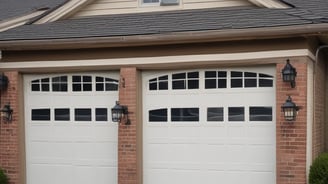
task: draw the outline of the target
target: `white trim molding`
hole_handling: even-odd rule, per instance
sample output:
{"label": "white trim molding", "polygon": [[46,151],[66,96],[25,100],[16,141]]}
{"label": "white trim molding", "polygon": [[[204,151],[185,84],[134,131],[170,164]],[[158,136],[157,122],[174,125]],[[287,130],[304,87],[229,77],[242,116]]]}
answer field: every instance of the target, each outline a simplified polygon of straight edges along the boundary
{"label": "white trim molding", "polygon": [[0,24],[0,32],[2,32],[10,29],[16,27],[26,24],[27,22],[33,18],[37,17],[37,16],[41,15],[47,11],[48,10],[40,10],[29,14],[14,18],[9,20],[1,21]]}
{"label": "white trim molding", "polygon": [[308,178],[310,170],[310,166],[312,165],[312,160],[313,140],[313,132],[314,112],[314,86],[314,72],[313,74],[314,68],[314,62],[309,62],[308,64],[307,77],[307,115],[307,126],[306,131],[307,129],[306,138],[306,175],[307,183],[309,183],[309,178]]}
{"label": "white trim molding", "polygon": [[183,63],[187,64],[199,62],[216,63],[220,62],[222,63],[227,62],[230,64],[247,62],[250,60],[265,59],[285,57],[295,57],[306,56],[312,58],[314,58],[313,54],[307,49],[294,49],[292,50],[280,50],[270,51],[248,52],[236,53],[214,54],[190,55],[169,56],[149,57],[118,58],[110,59],[77,60],[72,60],[44,61],[37,61],[7,62],[0,62],[0,69],[7,70],[26,69],[49,68],[60,68],[83,67],[89,67],[114,66],[118,67],[123,66],[132,66],[130,65],[139,66],[147,65],[164,64],[172,64]]}
{"label": "white trim molding", "polygon": [[286,4],[278,0],[248,0],[252,3],[258,6],[263,7],[275,9],[274,8],[280,9],[289,8],[291,7]]}
{"label": "white trim molding", "polygon": [[53,22],[59,20],[59,19],[67,17],[73,14],[79,10],[86,5],[87,5],[95,0],[70,0],[65,4],[61,6],[42,18],[35,22],[35,24],[41,24],[49,22]]}

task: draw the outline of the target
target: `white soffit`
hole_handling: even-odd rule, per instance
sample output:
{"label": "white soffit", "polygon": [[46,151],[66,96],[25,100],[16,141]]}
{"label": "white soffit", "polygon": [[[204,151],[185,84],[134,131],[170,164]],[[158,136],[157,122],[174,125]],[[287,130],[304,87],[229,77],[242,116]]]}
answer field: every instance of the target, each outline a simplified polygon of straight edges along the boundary
{"label": "white soffit", "polygon": [[3,21],[0,22],[0,32],[2,32],[18,26],[23,25],[33,18],[37,17],[37,16],[41,15],[47,11],[48,10],[41,10],[28,14],[18,17],[14,18],[9,20]]}
{"label": "white soffit", "polygon": [[255,4],[256,5],[261,7],[272,8],[282,8],[282,9],[286,8],[290,8],[291,7],[286,4],[278,0],[249,0],[250,2]]}
{"label": "white soffit", "polygon": [[35,22],[35,24],[41,24],[49,22],[53,22],[62,18],[68,17],[69,16],[77,11],[86,5],[90,4],[88,3],[95,1],[93,0],[70,0],[65,4],[61,6],[42,18]]}

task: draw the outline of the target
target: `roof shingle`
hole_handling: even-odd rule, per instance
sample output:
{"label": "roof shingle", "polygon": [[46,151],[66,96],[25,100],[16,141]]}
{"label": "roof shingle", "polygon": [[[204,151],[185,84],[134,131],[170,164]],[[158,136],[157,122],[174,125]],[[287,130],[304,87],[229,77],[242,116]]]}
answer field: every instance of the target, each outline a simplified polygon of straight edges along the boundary
{"label": "roof shingle", "polygon": [[119,15],[98,16],[86,18],[63,20],[40,25],[26,25],[0,33],[0,41],[21,40],[65,39],[70,38],[108,37],[119,36],[144,35],[166,33],[190,31],[222,30],[229,29],[240,29],[283,26],[328,23],[328,0],[313,0],[309,1],[293,0],[284,0],[289,4],[293,5],[295,8],[283,9],[251,8],[247,7],[233,8],[221,8],[190,10],[185,10],[165,12],[131,14]]}

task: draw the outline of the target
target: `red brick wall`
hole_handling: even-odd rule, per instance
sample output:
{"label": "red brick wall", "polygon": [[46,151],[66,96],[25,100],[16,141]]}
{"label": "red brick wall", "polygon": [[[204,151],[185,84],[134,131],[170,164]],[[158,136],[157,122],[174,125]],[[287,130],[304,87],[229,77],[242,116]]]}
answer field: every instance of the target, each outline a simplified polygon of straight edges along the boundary
{"label": "red brick wall", "polygon": [[118,149],[118,184],[137,184],[138,178],[137,172],[138,168],[137,153],[137,116],[136,118],[137,110],[137,84],[138,80],[136,68],[122,68],[120,73],[121,77],[121,83],[119,91],[119,98],[121,105],[128,105],[129,117],[131,121],[131,125],[126,125],[122,122],[119,126]]}
{"label": "red brick wall", "polygon": [[317,157],[318,155],[324,151],[325,145],[324,139],[325,123],[325,78],[326,70],[325,63],[323,59],[319,59],[314,69],[314,115],[313,132],[312,153],[313,159]]}
{"label": "red brick wall", "polygon": [[10,179],[10,184],[15,184],[19,183],[20,178],[20,157],[19,152],[21,151],[19,148],[19,135],[18,112],[18,87],[19,89],[18,82],[18,76],[19,76],[17,72],[6,72],[5,74],[9,79],[9,85],[6,91],[1,92],[1,109],[5,104],[10,103],[10,105],[13,110],[13,118],[12,122],[7,122],[1,119],[0,128],[0,165],[6,172]]}
{"label": "red brick wall", "polygon": [[[291,58],[291,64],[297,69],[296,85],[295,89],[290,87],[290,83],[283,82],[281,76],[281,71],[285,64],[286,63],[281,63],[277,64],[277,79],[276,83],[277,89],[276,95],[277,105],[277,111],[276,134],[277,145],[276,149],[277,153],[277,184],[306,184],[306,148],[307,110],[306,111],[307,103],[307,64],[305,60]],[[295,121],[291,123],[285,121],[281,109],[282,104],[284,103],[288,95],[290,95],[296,104],[301,107]]]}

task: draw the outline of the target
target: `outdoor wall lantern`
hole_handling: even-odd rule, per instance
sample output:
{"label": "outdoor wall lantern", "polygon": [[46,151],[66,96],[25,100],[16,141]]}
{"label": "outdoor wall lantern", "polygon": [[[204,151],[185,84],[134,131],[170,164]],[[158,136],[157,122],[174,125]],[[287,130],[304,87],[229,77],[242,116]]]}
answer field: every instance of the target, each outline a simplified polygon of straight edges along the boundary
{"label": "outdoor wall lantern", "polygon": [[290,63],[289,59],[287,59],[287,62],[285,66],[282,70],[282,77],[284,82],[289,82],[291,83],[291,87],[294,88],[295,88],[295,78],[297,74],[296,70]]}
{"label": "outdoor wall lantern", "polygon": [[128,110],[127,106],[120,105],[118,100],[117,102],[116,100],[116,105],[111,109],[112,115],[112,121],[115,122],[121,122],[123,120],[125,121],[125,125],[130,125],[131,123],[129,119],[128,114],[129,113]]}
{"label": "outdoor wall lantern", "polygon": [[7,89],[8,85],[8,77],[3,74],[1,74],[0,77],[0,91],[2,91],[6,89]]}
{"label": "outdoor wall lantern", "polygon": [[290,96],[289,95],[286,101],[282,106],[282,108],[281,106],[284,116],[285,120],[288,121],[294,121],[296,118],[297,112],[299,109],[299,108],[292,100]]}
{"label": "outdoor wall lantern", "polygon": [[5,104],[7,105],[3,105],[5,106],[0,110],[1,114],[1,118],[7,121],[8,122],[12,121],[12,118],[13,110],[10,106],[10,104]]}

